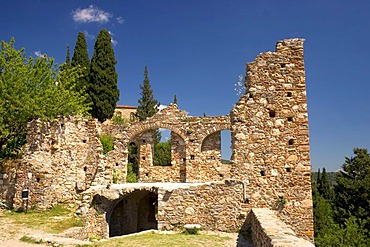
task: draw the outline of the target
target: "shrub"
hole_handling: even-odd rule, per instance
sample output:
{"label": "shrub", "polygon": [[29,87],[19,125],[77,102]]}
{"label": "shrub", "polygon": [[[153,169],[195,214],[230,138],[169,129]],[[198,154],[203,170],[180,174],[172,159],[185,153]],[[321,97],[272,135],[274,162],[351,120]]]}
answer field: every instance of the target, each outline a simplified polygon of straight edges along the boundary
{"label": "shrub", "polygon": [[103,153],[104,155],[108,153],[108,152],[113,150],[113,148],[114,136],[110,134],[101,134],[100,136],[100,140],[103,147]]}
{"label": "shrub", "polygon": [[138,182],[138,178],[136,173],[133,171],[133,167],[131,163],[130,162],[127,166],[127,171],[126,182],[129,183],[134,183]]}
{"label": "shrub", "polygon": [[123,126],[127,123],[131,121],[130,120],[126,118],[124,118],[119,114],[115,113],[112,118],[112,121],[114,124]]}

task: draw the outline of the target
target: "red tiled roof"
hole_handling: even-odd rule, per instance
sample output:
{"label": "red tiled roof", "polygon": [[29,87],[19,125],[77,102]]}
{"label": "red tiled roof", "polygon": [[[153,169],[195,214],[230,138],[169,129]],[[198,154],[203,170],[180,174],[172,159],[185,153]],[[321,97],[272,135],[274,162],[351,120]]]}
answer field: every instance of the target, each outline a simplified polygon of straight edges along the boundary
{"label": "red tiled roof", "polygon": [[135,106],[121,105],[116,105],[116,109],[137,109],[137,107]]}

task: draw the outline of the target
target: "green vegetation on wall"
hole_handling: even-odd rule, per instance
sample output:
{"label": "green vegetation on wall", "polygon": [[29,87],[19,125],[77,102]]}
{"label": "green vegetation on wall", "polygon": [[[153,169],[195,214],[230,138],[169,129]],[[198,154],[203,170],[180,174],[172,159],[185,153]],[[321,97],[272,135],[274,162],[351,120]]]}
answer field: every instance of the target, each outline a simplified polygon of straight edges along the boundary
{"label": "green vegetation on wall", "polygon": [[108,133],[109,134],[101,134],[100,136],[100,140],[103,147],[103,153],[104,155],[108,153],[108,152],[113,150],[114,146],[114,136]]}

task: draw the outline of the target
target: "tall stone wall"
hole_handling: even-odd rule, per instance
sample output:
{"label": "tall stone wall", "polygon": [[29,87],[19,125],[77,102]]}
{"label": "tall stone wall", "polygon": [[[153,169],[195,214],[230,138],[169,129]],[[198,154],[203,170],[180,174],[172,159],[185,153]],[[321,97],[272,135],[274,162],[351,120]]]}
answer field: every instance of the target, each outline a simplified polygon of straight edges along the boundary
{"label": "tall stone wall", "polygon": [[246,182],[250,207],[267,207],[273,209],[280,209],[282,219],[293,226],[293,229],[302,235],[313,238],[313,211],[311,193],[311,179],[309,149],[309,140],[303,48],[303,39],[290,39],[278,42],[276,46],[276,52],[261,53],[253,62],[247,64],[246,93],[240,99],[231,112],[231,125],[233,149],[232,159],[233,167],[232,177]]}

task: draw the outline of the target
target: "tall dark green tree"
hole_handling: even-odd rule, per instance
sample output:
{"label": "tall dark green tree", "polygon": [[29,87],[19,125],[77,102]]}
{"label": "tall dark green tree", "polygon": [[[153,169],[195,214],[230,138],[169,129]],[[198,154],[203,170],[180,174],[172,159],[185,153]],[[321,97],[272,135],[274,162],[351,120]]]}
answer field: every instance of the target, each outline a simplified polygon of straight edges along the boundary
{"label": "tall dark green tree", "polygon": [[177,100],[177,96],[175,95],[174,94],[174,99],[173,103],[177,105],[178,104]]}
{"label": "tall dark green tree", "polygon": [[326,172],[326,168],[324,166],[322,173],[320,177],[319,178],[320,173],[318,173],[318,177],[317,186],[318,191],[323,198],[327,200],[331,200],[333,197],[333,191],[330,184],[328,176]]}
{"label": "tall dark green tree", "polygon": [[89,59],[86,40],[85,36],[83,32],[79,32],[77,38],[76,43],[74,48],[74,52],[71,63],[71,66],[75,67],[79,66],[83,69],[83,73],[81,77],[77,82],[76,90],[85,89],[89,86],[89,82],[90,60]]}
{"label": "tall dark green tree", "polygon": [[70,47],[71,46],[67,45],[66,60],[65,62],[66,66],[70,67],[71,63],[70,56]]}
{"label": "tall dark green tree", "polygon": [[149,117],[153,116],[158,110],[159,102],[155,99],[154,98],[153,91],[150,84],[150,78],[149,80],[148,69],[146,65],[144,71],[144,76],[143,85],[140,85],[141,93],[141,97],[138,101],[138,106],[137,110],[136,115],[140,121],[147,119]]}
{"label": "tall dark green tree", "polygon": [[326,199],[322,197],[318,191],[317,187],[317,183],[312,180],[312,193],[313,197],[314,215],[314,233],[316,246],[320,247],[321,246],[331,246],[326,244],[331,242],[337,237],[332,230],[339,226],[334,223],[332,206]]}
{"label": "tall dark green tree", "polygon": [[116,104],[119,98],[119,90],[117,84],[118,76],[115,69],[116,61],[111,41],[111,36],[107,30],[103,29],[99,33],[94,46],[94,51],[91,62],[90,71],[90,81],[88,89],[88,93],[90,96],[93,104],[91,112],[91,115],[96,118],[101,122],[103,122],[107,119],[109,119],[113,116]]}
{"label": "tall dark green tree", "polygon": [[[370,229],[370,209],[369,211],[370,203],[370,156],[367,150],[368,149],[356,148],[353,151],[355,156],[350,158],[346,157],[345,162],[342,166],[342,170],[336,175],[336,185],[334,186],[335,194],[334,204],[336,211],[336,215],[335,220],[342,225],[353,216],[357,221],[358,225],[365,224],[365,229]],[[369,239],[370,237],[370,233],[366,232]]]}

